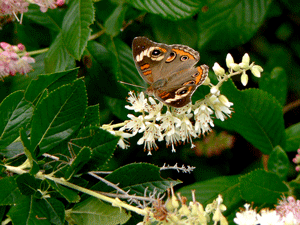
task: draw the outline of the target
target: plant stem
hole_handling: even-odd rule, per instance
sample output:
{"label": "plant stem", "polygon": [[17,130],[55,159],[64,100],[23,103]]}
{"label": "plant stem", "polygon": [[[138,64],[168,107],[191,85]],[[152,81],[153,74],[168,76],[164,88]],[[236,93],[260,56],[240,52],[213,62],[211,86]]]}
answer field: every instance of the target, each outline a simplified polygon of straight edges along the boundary
{"label": "plant stem", "polygon": [[[46,179],[54,181],[54,182],[65,186],[76,190],[89,195],[97,198],[110,203],[114,206],[117,207],[124,208],[131,211],[135,212],[138,214],[145,216],[147,213],[145,210],[135,207],[124,202],[123,202],[117,198],[111,198],[88,189],[74,184],[67,181],[63,178],[57,178],[50,175],[43,174],[42,172],[39,172],[35,175],[37,179],[45,180]],[[18,174],[22,174],[27,173],[27,171],[22,169],[22,168],[6,165],[5,166],[8,171]]]}

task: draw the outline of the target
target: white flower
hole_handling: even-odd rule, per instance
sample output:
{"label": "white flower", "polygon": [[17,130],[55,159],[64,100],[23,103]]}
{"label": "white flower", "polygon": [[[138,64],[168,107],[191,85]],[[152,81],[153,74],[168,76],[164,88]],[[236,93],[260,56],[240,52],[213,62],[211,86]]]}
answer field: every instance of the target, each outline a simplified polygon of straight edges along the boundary
{"label": "white flower", "polygon": [[157,120],[161,120],[162,122],[160,126],[162,132],[163,131],[164,131],[171,134],[168,135],[174,134],[175,132],[175,126],[178,127],[180,126],[181,122],[182,121],[178,118],[174,116],[169,112],[171,111],[167,111],[166,114],[163,115],[159,117],[157,117]]}
{"label": "white flower", "polygon": [[190,118],[193,116],[190,114],[186,114],[188,115],[183,115],[183,118],[181,118],[181,126],[179,132],[179,136],[180,134],[181,141],[185,142],[186,140],[190,141],[192,145],[191,148],[195,147],[194,146],[192,140],[192,136],[195,137],[197,136],[193,126],[190,120]]}
{"label": "white flower", "polygon": [[260,214],[257,215],[257,223],[259,223],[261,225],[275,225],[273,224],[280,225],[284,225],[284,223],[281,219],[280,215],[277,214],[275,210],[267,210],[265,209],[261,211]]}
{"label": "white flower", "polygon": [[118,131],[108,130],[107,131],[116,136],[119,136],[120,138],[117,144],[119,147],[123,149],[127,149],[130,145],[128,144],[129,142],[124,138],[129,138],[133,136],[133,135],[122,131]]}
{"label": "white flower", "polygon": [[144,133],[143,137],[138,140],[137,144],[140,145],[144,143],[144,147],[145,151],[147,148],[148,152],[148,155],[151,155],[151,150],[156,149],[158,148],[155,142],[156,139],[160,140],[159,141],[163,139],[163,135],[161,133],[159,125],[154,123],[149,122],[145,122],[146,126],[146,129]]}
{"label": "white flower", "polygon": [[234,60],[231,54],[229,52],[226,57],[226,64],[228,68],[231,68],[231,64],[235,63],[234,62]]}
{"label": "white flower", "polygon": [[140,93],[138,97],[131,91],[129,93],[130,96],[127,99],[128,101],[132,106],[127,105],[124,107],[130,110],[134,110],[136,112],[143,112],[145,110],[148,103],[147,102],[147,98],[146,100],[143,92]]}
{"label": "white flower", "polygon": [[213,86],[212,88],[211,86],[210,93],[217,96],[220,94],[220,91],[218,87],[217,86]]}
{"label": "white flower", "polygon": [[174,133],[170,132],[167,132],[165,136],[166,144],[168,146],[172,145],[172,152],[176,152],[176,150],[174,146],[174,145],[178,145],[176,144],[180,143],[180,136],[178,132],[178,130],[174,130],[176,131]]}
{"label": "white flower", "polygon": [[157,103],[152,97],[148,97],[149,101],[151,104],[147,104],[146,107],[145,111],[149,113],[146,117],[145,115],[145,119],[151,119],[159,115],[160,115],[162,107],[163,107],[163,103],[161,102],[160,101],[157,105]]}
{"label": "white flower", "polygon": [[225,105],[225,106],[229,108],[230,107],[234,104],[231,102],[230,103],[226,96],[222,95],[221,94],[218,98],[221,103]]}
{"label": "white flower", "polygon": [[237,212],[236,214],[236,218],[234,218],[234,222],[237,224],[242,225],[256,225],[257,223],[257,214],[255,210],[249,209],[250,205],[251,204],[245,204],[244,206],[246,210],[242,212]]}
{"label": "white flower", "polygon": [[183,114],[187,113],[187,114],[191,113],[192,108],[192,104],[190,103],[180,108],[174,108],[173,112],[180,115]]}
{"label": "white flower", "polygon": [[135,135],[139,132],[140,133],[144,131],[145,131],[146,127],[144,123],[144,118],[141,114],[139,117],[135,117],[134,115],[130,114],[127,115],[131,120],[127,122],[124,126],[119,129],[121,131],[128,130],[132,131],[132,134]]}
{"label": "white flower", "polygon": [[210,115],[213,114],[213,111],[203,103],[194,111],[195,125],[195,130],[198,135],[202,134],[202,135],[206,133],[207,132],[211,131],[211,127],[215,126],[214,125],[213,121]]}
{"label": "white flower", "polygon": [[243,86],[246,86],[248,82],[249,79],[247,74],[246,74],[244,70],[241,77],[241,84],[242,82]]}
{"label": "white flower", "polygon": [[261,72],[263,72],[263,68],[262,67],[258,65],[255,65],[250,68],[252,74],[257,77],[261,77]]}
{"label": "white flower", "polygon": [[242,62],[238,65],[243,69],[247,69],[246,70],[250,68],[250,58],[248,54],[247,53],[245,54],[244,55],[242,58]]}
{"label": "white flower", "polygon": [[223,76],[225,74],[225,70],[217,63],[214,63],[214,66],[212,68],[214,72],[217,76]]}
{"label": "white flower", "polygon": [[[208,98],[208,102],[210,107],[215,111],[216,118],[221,119],[219,120],[224,121],[227,115],[228,117],[232,112],[230,108],[231,104],[232,105],[234,104],[230,102],[225,100],[224,99],[225,95],[224,97],[221,97],[221,102],[220,99],[216,96],[212,95],[212,96]],[[224,101],[225,103],[225,104],[223,103]]]}

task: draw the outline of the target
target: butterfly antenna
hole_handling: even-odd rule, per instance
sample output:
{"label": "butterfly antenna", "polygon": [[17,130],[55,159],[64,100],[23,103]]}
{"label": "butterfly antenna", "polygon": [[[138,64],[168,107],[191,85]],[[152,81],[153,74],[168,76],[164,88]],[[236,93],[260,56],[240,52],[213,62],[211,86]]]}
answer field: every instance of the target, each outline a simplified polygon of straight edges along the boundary
{"label": "butterfly antenna", "polygon": [[120,83],[132,86],[141,88],[145,89],[145,87],[133,84],[122,81],[119,81]]}

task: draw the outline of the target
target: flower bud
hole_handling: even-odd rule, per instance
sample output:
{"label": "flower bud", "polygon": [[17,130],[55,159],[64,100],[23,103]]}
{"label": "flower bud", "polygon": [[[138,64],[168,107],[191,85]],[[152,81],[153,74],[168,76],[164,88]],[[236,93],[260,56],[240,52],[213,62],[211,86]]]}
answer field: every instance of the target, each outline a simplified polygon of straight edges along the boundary
{"label": "flower bud", "polygon": [[210,90],[210,93],[214,95],[218,95],[220,92],[218,87],[217,86],[213,86]]}
{"label": "flower bud", "polygon": [[209,85],[210,83],[210,78],[207,76],[205,80],[202,84],[203,85]]}
{"label": "flower bud", "polygon": [[230,103],[226,96],[222,95],[221,95],[218,97],[220,102],[227,107],[231,107],[233,104],[231,101]]}
{"label": "flower bud", "polygon": [[226,64],[228,68],[231,68],[231,64],[234,64],[234,60],[231,54],[229,52],[226,57]]}
{"label": "flower bud", "polygon": [[245,86],[246,86],[248,82],[248,78],[249,79],[247,74],[244,72],[243,73],[241,77],[241,83]]}
{"label": "flower bud", "polygon": [[251,69],[252,74],[257,77],[261,77],[261,72],[263,72],[263,68],[262,67],[258,65],[254,65]]}
{"label": "flower bud", "polygon": [[250,58],[247,52],[245,55],[244,53],[244,56],[242,58],[242,63],[248,65],[250,64]]}
{"label": "flower bud", "polygon": [[214,63],[214,66],[212,68],[214,72],[217,76],[223,76],[225,74],[225,70],[217,63]]}

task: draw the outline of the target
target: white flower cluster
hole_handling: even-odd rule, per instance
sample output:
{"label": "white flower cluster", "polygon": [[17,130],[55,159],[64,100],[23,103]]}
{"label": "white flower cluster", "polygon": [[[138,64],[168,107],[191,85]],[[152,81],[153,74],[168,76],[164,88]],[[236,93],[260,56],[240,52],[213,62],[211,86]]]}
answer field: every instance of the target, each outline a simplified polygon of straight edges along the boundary
{"label": "white flower cluster", "polygon": [[[191,142],[193,148],[192,138],[210,131],[214,124],[212,118],[213,112],[216,118],[223,120],[232,113],[231,107],[234,103],[229,102],[225,96],[218,92],[208,94],[205,99],[197,102],[193,105],[189,104],[181,108],[169,108],[163,113],[163,105],[161,102],[157,103],[152,97],[146,98],[143,92],[139,93],[137,97],[133,92],[129,92],[130,97],[128,99],[130,105],[124,106],[128,109],[142,114],[138,116],[131,114],[127,116],[131,119],[124,122],[124,125],[117,131],[112,132],[121,136],[119,143],[120,147],[125,148],[129,146],[124,143],[124,138],[134,136],[138,133],[143,133],[143,136],[138,140],[137,144],[140,145],[144,144],[144,149],[148,150],[148,154],[151,155],[151,151],[158,148],[157,147],[156,141],[160,141],[165,140],[167,146],[172,146],[172,152],[175,152],[175,145],[176,145],[182,142]],[[194,121],[194,124],[190,121]]]}
{"label": "white flower cluster", "polygon": [[[107,130],[113,134],[121,137],[118,145],[122,148],[129,147],[125,138],[134,136],[139,133],[144,133],[137,143],[139,145],[144,145],[144,149],[151,155],[151,151],[158,148],[156,142],[165,140],[167,146],[172,146],[172,152],[175,152],[175,146],[180,143],[191,142],[191,147],[194,147],[192,139],[211,131],[214,126],[213,117],[223,121],[231,115],[233,103],[228,100],[227,97],[221,94],[219,89],[224,81],[235,75],[242,74],[242,77],[246,75],[246,71],[249,70],[256,76],[260,76],[260,72],[262,72],[262,68],[251,63],[248,54],[245,54],[240,64],[236,64],[230,54],[227,54],[226,63],[230,73],[226,73],[224,69],[216,62],[212,68],[219,81],[217,85],[210,84],[210,78],[206,78],[204,85],[210,85],[210,93],[207,94],[204,99],[198,100],[194,105],[189,104],[181,108],[165,107],[162,102],[157,103],[152,97],[146,98],[143,92],[136,95],[132,92],[129,92],[128,102],[131,104],[124,107],[130,110],[133,110],[142,115],[136,116],[132,114],[127,114],[130,119],[121,124],[118,131],[112,129],[118,127],[107,125],[101,127]],[[242,78],[242,83],[245,84],[245,78]]]}
{"label": "white flower cluster", "polygon": [[300,224],[298,223],[296,218],[293,214],[292,212],[288,213],[286,216],[282,217],[278,214],[276,210],[263,209],[258,214],[255,209],[250,208],[250,204],[244,204],[245,210],[241,212],[237,212],[235,219],[234,217],[234,222],[239,225],[274,225],[296,225]]}

